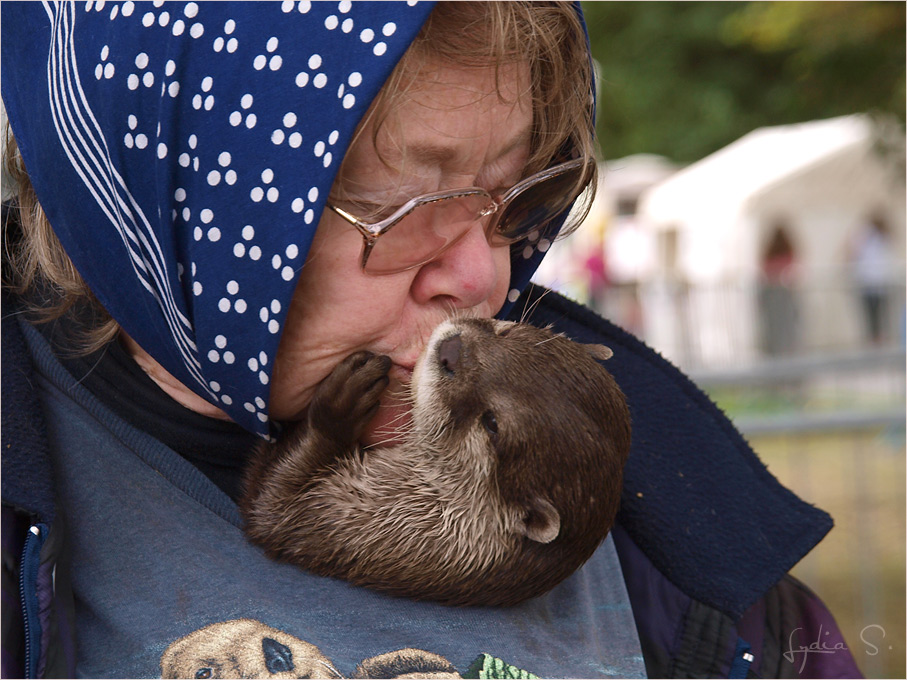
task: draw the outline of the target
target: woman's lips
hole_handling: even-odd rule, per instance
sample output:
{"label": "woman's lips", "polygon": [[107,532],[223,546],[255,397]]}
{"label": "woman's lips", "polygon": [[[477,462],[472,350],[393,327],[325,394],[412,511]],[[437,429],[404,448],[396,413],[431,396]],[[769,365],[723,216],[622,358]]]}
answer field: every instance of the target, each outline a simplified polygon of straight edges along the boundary
{"label": "woman's lips", "polygon": [[395,380],[404,385],[408,385],[411,381],[414,367],[415,364],[404,364],[393,362],[389,374],[390,380]]}

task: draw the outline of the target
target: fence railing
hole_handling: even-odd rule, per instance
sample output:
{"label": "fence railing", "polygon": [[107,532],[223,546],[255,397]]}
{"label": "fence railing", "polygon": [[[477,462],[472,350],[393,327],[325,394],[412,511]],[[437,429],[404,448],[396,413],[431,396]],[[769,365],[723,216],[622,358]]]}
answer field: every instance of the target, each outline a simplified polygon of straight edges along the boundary
{"label": "fence railing", "polygon": [[[747,435],[863,429],[878,427],[903,427],[905,422],[905,386],[907,371],[907,354],[903,347],[888,347],[767,359],[747,366],[692,370],[690,376],[696,383],[719,399],[732,400],[728,407],[738,428]],[[755,393],[780,395],[781,404],[758,412],[740,405],[739,394],[748,393],[751,404]]]}

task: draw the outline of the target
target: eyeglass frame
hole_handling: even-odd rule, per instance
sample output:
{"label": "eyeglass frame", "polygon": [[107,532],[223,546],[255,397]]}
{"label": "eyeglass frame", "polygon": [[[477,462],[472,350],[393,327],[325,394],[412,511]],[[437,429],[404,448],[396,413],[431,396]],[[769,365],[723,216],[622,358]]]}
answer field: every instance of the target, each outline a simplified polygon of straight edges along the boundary
{"label": "eyeglass frame", "polygon": [[[385,219],[372,223],[366,222],[328,201],[325,205],[346,221],[356,227],[365,240],[361,260],[361,269],[367,273],[366,266],[370,253],[380,237],[419,207],[444,200],[477,195],[486,195],[492,204],[477,216],[477,220],[496,215],[485,227],[486,238],[490,237],[506,208],[512,200],[533,186],[577,168],[591,166],[593,161],[586,158],[578,158],[557,164],[521,180],[508,189],[499,202],[486,190],[479,187],[471,187],[427,193],[410,199]],[[466,232],[466,231],[428,259],[388,273],[397,273],[418,267],[432,261],[457,242]],[[587,187],[592,177],[592,173],[588,173],[588,178],[577,193],[574,202]],[[519,238],[510,243],[519,242]]]}

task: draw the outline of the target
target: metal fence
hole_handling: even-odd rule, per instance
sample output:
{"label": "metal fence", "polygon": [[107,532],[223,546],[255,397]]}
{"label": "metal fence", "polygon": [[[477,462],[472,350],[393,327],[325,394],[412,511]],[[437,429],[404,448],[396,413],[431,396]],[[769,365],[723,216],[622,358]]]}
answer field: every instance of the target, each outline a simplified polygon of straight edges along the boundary
{"label": "metal fence", "polygon": [[903,427],[905,421],[905,350],[901,346],[884,347],[767,359],[745,366],[692,370],[690,377],[707,391],[725,400],[736,414],[735,424],[746,435],[762,435],[861,430],[871,430],[878,427]]}
{"label": "metal fence", "polygon": [[792,571],[820,595],[835,615],[854,656],[866,677],[905,677],[905,360],[904,346],[762,360],[749,366],[693,371],[691,376],[725,410],[775,476],[799,496],[833,514],[836,526],[820,545]]}

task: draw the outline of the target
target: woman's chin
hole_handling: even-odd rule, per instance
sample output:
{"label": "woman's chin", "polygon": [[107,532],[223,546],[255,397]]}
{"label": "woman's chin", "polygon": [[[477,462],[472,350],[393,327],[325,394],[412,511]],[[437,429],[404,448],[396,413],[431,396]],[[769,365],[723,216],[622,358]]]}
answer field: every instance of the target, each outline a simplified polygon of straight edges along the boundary
{"label": "woman's chin", "polygon": [[404,433],[409,429],[411,422],[411,404],[406,400],[389,393],[390,389],[382,398],[381,404],[375,415],[366,427],[360,440],[361,444],[366,447],[385,446],[391,446],[401,443],[404,438]]}

